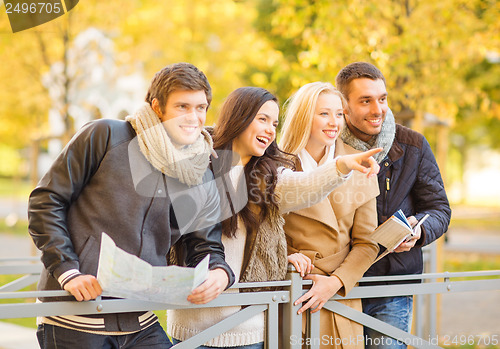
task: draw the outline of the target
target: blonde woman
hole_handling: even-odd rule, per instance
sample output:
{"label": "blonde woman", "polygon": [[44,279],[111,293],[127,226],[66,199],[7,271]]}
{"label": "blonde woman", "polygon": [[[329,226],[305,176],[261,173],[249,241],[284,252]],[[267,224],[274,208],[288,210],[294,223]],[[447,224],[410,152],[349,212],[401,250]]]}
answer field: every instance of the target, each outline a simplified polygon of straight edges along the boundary
{"label": "blonde woman", "polygon": [[[326,199],[308,208],[304,208],[285,215],[285,230],[289,254],[301,253],[310,258],[314,268],[305,278],[313,281],[313,285],[303,296],[296,300],[295,304],[303,303],[299,314],[310,308],[312,312],[321,311],[321,323],[320,338],[321,348],[346,347],[364,347],[362,326],[338,315],[320,308],[335,294],[346,295],[361,277],[377,256],[379,246],[368,238],[377,225],[376,198],[379,193],[376,177],[368,177],[354,173],[349,181],[329,194]],[[304,85],[288,101],[280,146],[285,152],[297,155],[298,159],[296,165],[297,171],[309,172],[321,165],[327,165],[340,155],[353,154],[358,152],[337,138],[344,124],[344,110],[347,104],[341,93],[330,83],[315,82]],[[361,300],[342,301],[355,309],[361,310]]]}

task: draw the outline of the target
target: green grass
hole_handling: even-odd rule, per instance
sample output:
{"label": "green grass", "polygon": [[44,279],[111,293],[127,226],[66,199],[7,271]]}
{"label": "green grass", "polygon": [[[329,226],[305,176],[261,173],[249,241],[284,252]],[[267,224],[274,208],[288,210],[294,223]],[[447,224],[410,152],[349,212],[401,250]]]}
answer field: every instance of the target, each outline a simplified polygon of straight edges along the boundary
{"label": "green grass", "polygon": [[165,331],[166,332],[167,332],[166,325],[166,320],[167,318],[166,314],[166,310],[156,310],[158,311],[154,311],[154,312],[157,316],[161,325]]}
{"label": "green grass", "polygon": [[20,179],[16,179],[0,177],[0,197],[6,197],[22,199],[28,199],[30,193],[33,189],[33,185],[29,181]]}
{"label": "green grass", "polygon": [[471,271],[486,270],[500,270],[500,255],[487,254],[467,253],[453,253],[453,255],[445,257],[444,270],[451,272]]}
{"label": "green grass", "polygon": [[[454,252],[453,254],[446,254],[444,257],[444,264],[443,269],[444,271],[453,272],[478,271],[487,270],[500,270],[500,255],[471,253],[458,253]],[[490,277],[479,277],[457,278],[453,278],[452,281],[497,278],[499,276],[492,276]]]}

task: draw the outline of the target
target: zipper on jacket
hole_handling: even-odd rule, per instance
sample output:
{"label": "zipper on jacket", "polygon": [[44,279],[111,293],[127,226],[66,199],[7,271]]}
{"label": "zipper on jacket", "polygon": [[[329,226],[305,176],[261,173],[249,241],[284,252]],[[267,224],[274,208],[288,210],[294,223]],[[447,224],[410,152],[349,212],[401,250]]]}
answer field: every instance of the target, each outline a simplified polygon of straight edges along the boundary
{"label": "zipper on jacket", "polygon": [[[388,215],[387,209],[388,205],[388,193],[390,190],[390,186],[391,174],[392,172],[390,168],[389,168],[386,173],[385,175],[386,175],[385,179],[386,189],[384,195],[384,200],[383,211],[385,215]],[[388,161],[387,163],[386,161],[385,166],[389,166]]]}

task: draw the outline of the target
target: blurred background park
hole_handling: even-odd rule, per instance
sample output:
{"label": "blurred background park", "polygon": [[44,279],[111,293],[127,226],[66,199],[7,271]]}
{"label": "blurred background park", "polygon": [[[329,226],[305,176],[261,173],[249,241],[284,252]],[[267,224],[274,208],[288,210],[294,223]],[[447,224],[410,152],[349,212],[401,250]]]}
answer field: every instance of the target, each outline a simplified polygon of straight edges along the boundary
{"label": "blurred background park", "polygon": [[448,236],[452,246],[442,251],[441,268],[451,271],[462,270],[500,269],[500,66],[500,2],[496,0],[181,0],[148,0],[106,1],[87,0],[79,2],[68,14],[36,27],[13,34],[2,0],[0,8],[0,84],[0,227],[1,246],[10,239],[27,238],[26,203],[30,191],[64,145],[83,124],[97,118],[123,118],[134,111],[143,101],[149,82],[156,71],[168,64],[183,61],[193,63],[206,73],[213,88],[214,98],[208,114],[207,125],[215,122],[221,101],[234,89],[246,85],[264,87],[277,94],[282,103],[303,84],[317,80],[333,82],[340,68],[353,61],[368,61],[379,67],[386,77],[389,102],[398,122],[425,134],[435,152],[454,211],[453,219]]}

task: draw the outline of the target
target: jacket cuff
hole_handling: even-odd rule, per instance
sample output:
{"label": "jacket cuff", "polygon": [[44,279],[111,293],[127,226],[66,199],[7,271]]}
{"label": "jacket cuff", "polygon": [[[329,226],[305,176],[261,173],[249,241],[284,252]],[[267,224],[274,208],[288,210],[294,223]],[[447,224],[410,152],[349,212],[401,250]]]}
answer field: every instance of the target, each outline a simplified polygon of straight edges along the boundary
{"label": "jacket cuff", "polygon": [[83,274],[78,270],[76,269],[72,269],[63,273],[58,279],[59,284],[60,284],[62,289],[64,289],[64,287],[68,282],[77,277]]}
{"label": "jacket cuff", "polygon": [[349,179],[352,175],[353,174],[353,170],[352,170],[347,174],[343,174],[339,169],[337,165],[337,161],[340,156],[338,156],[334,158],[334,159],[336,166],[337,173],[340,178],[344,180],[345,180]]}
{"label": "jacket cuff", "polygon": [[420,227],[421,231],[421,236],[417,241],[415,245],[416,246],[423,247],[425,245],[426,237],[426,231],[423,225],[423,223]]}
{"label": "jacket cuff", "polygon": [[53,277],[58,280],[59,280],[62,275],[71,270],[79,270],[79,265],[78,261],[67,261],[62,263],[52,271],[50,272]]}
{"label": "jacket cuff", "polygon": [[210,271],[218,268],[223,269],[226,273],[228,277],[228,284],[226,288],[224,289],[226,290],[232,286],[234,284],[235,280],[235,276],[231,268],[226,264],[221,264],[215,263],[209,266]]}
{"label": "jacket cuff", "polygon": [[352,285],[349,284],[349,279],[348,277],[344,277],[343,278],[342,273],[333,272],[330,276],[334,276],[338,278],[342,284],[342,286],[337,292],[340,296],[345,297],[350,291],[354,286],[354,284]]}

